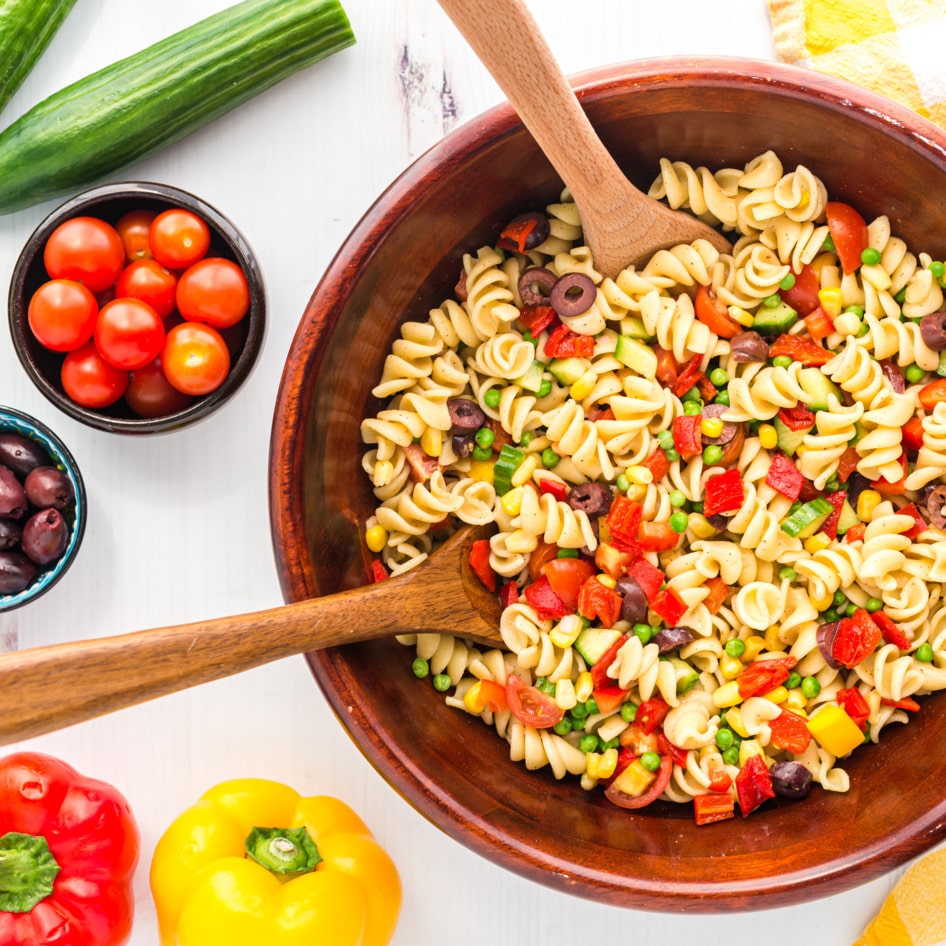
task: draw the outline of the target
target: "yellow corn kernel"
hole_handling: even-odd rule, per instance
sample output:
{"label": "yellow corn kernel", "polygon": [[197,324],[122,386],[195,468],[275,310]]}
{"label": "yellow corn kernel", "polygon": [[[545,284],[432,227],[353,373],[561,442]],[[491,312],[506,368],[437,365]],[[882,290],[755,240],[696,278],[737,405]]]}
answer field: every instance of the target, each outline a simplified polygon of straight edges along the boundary
{"label": "yellow corn kernel", "polygon": [[739,757],[740,767],[744,766],[749,759],[754,756],[759,756],[764,758],[764,751],[759,742],[755,739],[744,739],[739,748]]}
{"label": "yellow corn kernel", "polygon": [[712,695],[714,705],[718,708],[724,708],[736,706],[738,703],[742,702],[742,698],[739,693],[738,685],[735,680],[731,680],[717,688]]}
{"label": "yellow corn kernel", "polygon": [[824,611],[831,607],[833,603],[833,594],[827,592],[826,595],[820,598],[811,598],[812,603],[818,611]]}
{"label": "yellow corn kernel", "polygon": [[717,535],[717,531],[702,514],[696,513],[689,514],[688,527],[697,538],[702,539],[708,539]]}
{"label": "yellow corn kernel", "polygon": [[587,759],[587,766],[586,770],[588,775],[597,780],[610,777],[613,774],[617,764],[618,754],[617,749],[611,748],[602,753],[588,753],[586,757]]}
{"label": "yellow corn kernel", "polygon": [[753,315],[742,307],[735,305],[729,305],[728,310],[729,316],[742,325],[748,327],[752,327],[754,320]]}
{"label": "yellow corn kernel", "polygon": [[597,375],[593,370],[589,369],[576,381],[570,386],[569,393],[572,399],[580,401],[588,397],[592,392],[597,382]]}
{"label": "yellow corn kernel", "polygon": [[616,579],[605,573],[599,573],[596,577],[601,584],[611,589],[614,589],[616,585]]}
{"label": "yellow corn kernel", "polygon": [[494,460],[472,460],[470,468],[470,476],[473,480],[480,481],[492,484],[494,477]]}
{"label": "yellow corn kernel", "polygon": [[394,473],[394,467],[390,460],[384,460],[376,463],[372,473],[372,482],[375,487],[382,487],[388,485],[392,480]]}
{"label": "yellow corn kernel", "polygon": [[845,711],[835,703],[824,703],[807,722],[807,726],[812,735],[821,746],[836,757],[844,757],[864,741],[864,734]]}
{"label": "yellow corn kernel", "polygon": [[726,722],[728,726],[742,738],[748,738],[750,735],[746,727],[739,707],[735,706],[728,709],[726,715]]}
{"label": "yellow corn kernel", "polygon": [[555,688],[554,701],[559,708],[567,712],[577,705],[578,701],[573,682],[567,678],[562,678],[556,681]]}
{"label": "yellow corn kernel", "polygon": [[746,664],[750,663],[756,659],[765,648],[765,642],[764,638],[757,635],[750,635],[744,642],[746,646],[741,658],[742,662]]}
{"label": "yellow corn kernel", "polygon": [[764,698],[776,704],[780,704],[786,702],[789,692],[787,688],[781,685],[762,695]]}
{"label": "yellow corn kernel", "polygon": [[591,697],[593,689],[593,681],[590,672],[584,671],[579,675],[575,684],[575,693],[577,701],[584,703]]}
{"label": "yellow corn kernel", "polygon": [[724,653],[720,659],[719,664],[720,672],[724,679],[729,680],[733,680],[745,668],[741,660]]}
{"label": "yellow corn kernel", "polygon": [[772,625],[766,632],[764,636],[765,646],[768,651],[779,651],[783,649],[783,645],[779,635],[779,625]]}
{"label": "yellow corn kernel", "polygon": [[787,708],[800,715],[804,715],[807,705],[808,700],[803,693],[800,688],[792,688],[788,693],[785,703]]}
{"label": "yellow corn kernel", "polygon": [[759,426],[758,433],[761,446],[766,449],[775,449],[778,443],[778,435],[775,427],[770,424],[763,424]]}
{"label": "yellow corn kernel", "polygon": [[720,418],[716,417],[704,417],[701,422],[700,428],[703,435],[713,438],[719,437],[722,432],[724,424]]}
{"label": "yellow corn kernel", "polygon": [[539,459],[535,454],[529,454],[523,460],[510,478],[510,482],[513,487],[522,486],[531,480],[533,474],[538,467]]}
{"label": "yellow corn kernel", "polygon": [[[556,627],[549,633],[549,638],[553,645],[564,649],[572,646],[584,627],[579,614],[569,614],[564,616]],[[571,681],[566,681],[571,686]]]}
{"label": "yellow corn kernel", "polygon": [[431,427],[427,427],[421,436],[420,441],[420,445],[422,449],[428,456],[436,458],[440,456],[442,451],[443,443],[441,431]]}
{"label": "yellow corn kernel", "polygon": [[505,512],[511,516],[517,516],[521,510],[524,488],[521,486],[517,486],[505,493],[500,499],[501,505]]}
{"label": "yellow corn kernel", "polygon": [[646,485],[631,483],[626,493],[628,498],[638,502],[643,501],[647,493]]}
{"label": "yellow corn kernel", "polygon": [[388,532],[382,525],[375,525],[366,530],[365,540],[368,547],[372,552],[379,553],[385,546],[388,539]]}
{"label": "yellow corn kernel", "polygon": [[804,540],[804,548],[808,553],[813,555],[817,552],[825,549],[831,544],[831,540],[824,532],[819,532]]}
{"label": "yellow corn kernel", "polygon": [[834,318],[840,314],[842,305],[842,300],[841,289],[838,287],[827,287],[819,290],[818,296],[821,306],[829,317]]}
{"label": "yellow corn kernel", "polygon": [[653,482],[653,474],[651,470],[642,465],[632,465],[624,471],[626,476],[630,483],[645,486]]}
{"label": "yellow corn kernel", "polygon": [[859,520],[863,522],[870,522],[875,508],[879,505],[882,500],[880,493],[875,490],[869,489],[865,489],[860,494],[857,501],[856,512]]}

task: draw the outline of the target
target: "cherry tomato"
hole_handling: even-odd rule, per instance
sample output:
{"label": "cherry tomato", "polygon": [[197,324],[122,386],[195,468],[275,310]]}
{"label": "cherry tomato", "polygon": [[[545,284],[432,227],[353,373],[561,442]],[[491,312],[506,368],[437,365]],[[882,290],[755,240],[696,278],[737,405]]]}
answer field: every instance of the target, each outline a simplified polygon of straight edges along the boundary
{"label": "cherry tomato", "polygon": [[783,301],[793,308],[803,317],[808,315],[819,306],[819,299],[818,295],[820,284],[816,273],[810,264],[804,264],[798,273],[793,273],[795,281],[792,287],[786,290],[780,290],[780,295]]}
{"label": "cherry tomato", "polygon": [[101,408],[111,405],[121,398],[127,388],[129,377],[128,372],[114,367],[103,359],[95,345],[91,339],[79,348],[67,354],[61,368],[61,380],[63,388],[68,397],[76,403],[89,408]]}
{"label": "cherry tomato", "polygon": [[[605,789],[605,794],[609,801],[620,807],[627,809],[636,809],[645,807],[660,797],[669,784],[673,769],[673,761],[669,755],[660,756],[660,765],[654,779],[642,793],[637,795],[629,793],[626,789],[631,780],[619,776]],[[637,773],[630,772],[630,776]]]}
{"label": "cherry tomato", "polygon": [[95,217],[79,216],[65,221],[56,228],[50,236],[44,248],[44,263],[49,277],[71,279],[82,283],[93,293],[98,293],[106,289],[115,282],[124,264],[124,250],[120,236],[113,226]]}
{"label": "cherry tomato", "polygon": [[595,567],[589,562],[583,559],[575,558],[555,558],[545,563],[542,570],[553,590],[561,599],[568,612],[574,612],[577,608],[580,589],[586,580],[595,575]]}
{"label": "cherry tomato", "polygon": [[861,253],[868,247],[868,231],[866,222],[859,212],[848,204],[834,201],[826,204],[826,215],[829,231],[844,273],[852,273],[861,266]]}
{"label": "cherry tomato", "polygon": [[181,392],[194,395],[203,395],[212,392],[225,380],[230,368],[230,355],[224,339],[216,329],[203,323],[183,322],[168,331],[161,357],[165,374],[171,384]]}
{"label": "cherry tomato", "polygon": [[694,303],[696,318],[721,338],[732,338],[745,331],[744,327],[730,316],[728,308],[715,294],[709,287],[701,285],[698,289]]}
{"label": "cherry tomato", "polygon": [[918,398],[921,405],[928,411],[932,411],[938,402],[946,401],[946,378],[940,378],[927,384],[921,388],[918,394]]}
{"label": "cherry tomato", "polygon": [[250,306],[250,295],[248,283],[242,269],[234,262],[221,258],[206,258],[190,266],[179,278],[176,295],[177,307],[185,319],[205,322],[217,328],[226,328],[236,324],[244,317]]}
{"label": "cherry tomato", "polygon": [[526,684],[520,677],[513,673],[508,676],[505,690],[508,707],[515,717],[523,724],[537,729],[552,728],[563,718],[564,712],[552,698],[537,688]]}
{"label": "cherry tomato", "polygon": [[162,318],[169,316],[175,309],[176,299],[177,277],[154,259],[142,258],[131,263],[122,270],[115,287],[115,296],[135,298],[145,302],[155,309]]}
{"label": "cherry tomato", "polygon": [[130,263],[136,260],[144,259],[152,257],[149,241],[149,233],[151,224],[157,215],[156,211],[145,209],[132,210],[120,217],[115,226],[123,244],[126,262]]}
{"label": "cherry tomato", "polygon": [[165,375],[159,357],[144,366],[133,371],[124,397],[132,411],[140,417],[149,418],[162,417],[183,410],[193,401],[192,397],[179,391],[170,384]]}
{"label": "cherry tomato", "polygon": [[81,283],[65,279],[55,279],[42,284],[31,298],[28,309],[28,320],[32,333],[43,346],[54,351],[69,351],[79,347],[89,340],[92,336],[98,311],[98,305],[94,295]]}
{"label": "cherry tomato", "polygon": [[171,269],[183,269],[195,263],[206,255],[209,248],[211,236],[209,227],[197,214],[182,208],[172,208],[158,214],[150,226],[149,243],[153,257],[161,264]]}
{"label": "cherry tomato", "polygon": [[150,305],[137,299],[129,298],[117,298],[102,307],[97,317],[94,335],[94,341],[104,359],[117,368],[131,370],[142,367],[155,358],[160,352],[164,343],[165,331],[162,319]]}

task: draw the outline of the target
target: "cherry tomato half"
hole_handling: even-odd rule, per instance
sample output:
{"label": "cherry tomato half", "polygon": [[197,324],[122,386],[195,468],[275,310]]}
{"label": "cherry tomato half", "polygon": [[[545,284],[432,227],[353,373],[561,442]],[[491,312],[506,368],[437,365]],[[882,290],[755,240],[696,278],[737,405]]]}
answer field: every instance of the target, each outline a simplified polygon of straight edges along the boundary
{"label": "cherry tomato half", "polygon": [[194,401],[192,397],[179,391],[170,384],[165,375],[159,357],[146,365],[133,371],[125,395],[125,400],[136,415],[145,418],[153,418],[162,417],[182,410]]}
{"label": "cherry tomato half", "polygon": [[103,408],[115,403],[124,393],[127,387],[129,378],[128,372],[114,367],[103,359],[95,345],[94,341],[90,340],[79,348],[67,354],[61,368],[61,382],[66,395],[76,403],[89,408]]}
{"label": "cherry tomato half", "polygon": [[230,355],[225,341],[218,331],[210,325],[193,322],[184,322],[168,330],[161,356],[164,372],[170,383],[181,392],[193,395],[204,395],[213,391],[223,383],[230,369]]}
{"label": "cherry tomato half", "polygon": [[567,611],[574,612],[577,608],[580,589],[587,579],[594,576],[596,572],[595,567],[589,562],[583,559],[575,558],[554,558],[543,565],[543,573],[547,578],[553,590],[561,599]]}
{"label": "cherry tomato half", "polygon": [[95,217],[79,216],[65,221],[55,229],[48,239],[44,248],[44,262],[47,272],[51,278],[71,279],[82,283],[93,293],[101,292],[113,284],[120,273],[125,261],[124,249],[120,236],[113,226]]}
{"label": "cherry tomato half", "polygon": [[116,298],[102,307],[95,322],[94,341],[102,356],[107,362],[120,369],[131,370],[142,367],[157,357],[163,346],[165,334],[163,321],[156,311],[147,303],[131,298]]}
{"label": "cherry tomato half", "polygon": [[848,204],[834,201],[826,204],[826,217],[831,237],[844,273],[852,273],[861,266],[861,254],[868,245],[868,230],[866,222],[859,212]]}
{"label": "cherry tomato half", "polygon": [[172,208],[158,214],[150,226],[149,243],[153,257],[160,263],[170,269],[183,269],[194,264],[205,256],[209,248],[211,236],[209,228],[205,221],[196,214],[183,208]]}
{"label": "cherry tomato half", "polygon": [[176,301],[177,277],[155,260],[150,258],[141,258],[126,266],[118,278],[115,288],[115,297],[128,297],[137,299],[147,303],[163,318],[167,318],[175,309]]}
{"label": "cherry tomato half", "polygon": [[149,241],[149,235],[151,224],[157,215],[157,211],[145,209],[137,209],[124,214],[115,225],[123,244],[126,262],[130,263],[136,260],[152,257]]}
{"label": "cherry tomato half", "polygon": [[230,260],[221,258],[205,258],[187,269],[179,278],[176,295],[177,307],[185,319],[205,322],[217,328],[226,328],[236,324],[244,317],[250,307],[250,293],[248,283],[241,267]]}
{"label": "cherry tomato half", "polygon": [[65,279],[55,279],[42,284],[32,296],[28,309],[28,323],[33,334],[44,347],[58,352],[70,351],[81,346],[92,337],[99,306],[94,295],[81,283]]}
{"label": "cherry tomato half", "polygon": [[744,327],[729,315],[728,307],[723,301],[719,299],[711,288],[702,285],[698,288],[694,304],[696,318],[721,338],[732,338],[744,331]]}
{"label": "cherry tomato half", "polygon": [[550,728],[556,725],[564,716],[564,712],[552,698],[537,688],[526,684],[517,674],[509,674],[505,690],[508,707],[515,717],[523,724],[537,729]]}

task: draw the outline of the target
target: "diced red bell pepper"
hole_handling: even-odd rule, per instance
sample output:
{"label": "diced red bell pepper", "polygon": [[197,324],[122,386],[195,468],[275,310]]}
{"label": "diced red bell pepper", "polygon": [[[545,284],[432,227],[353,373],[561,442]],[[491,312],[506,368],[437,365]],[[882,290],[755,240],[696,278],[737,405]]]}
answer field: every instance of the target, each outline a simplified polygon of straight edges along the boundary
{"label": "diced red bell pepper", "polygon": [[683,767],[687,765],[689,754],[689,750],[677,746],[671,742],[663,732],[657,734],[658,751],[660,755],[669,755],[675,765]]}
{"label": "diced red bell pepper", "polygon": [[657,483],[669,472],[670,464],[664,449],[658,446],[654,450],[644,462],[643,466],[650,470],[654,483]]}
{"label": "diced red bell pepper", "polygon": [[840,482],[846,483],[851,475],[855,470],[861,458],[854,447],[848,446],[844,451],[838,461],[837,472],[837,477]]}
{"label": "diced red bell pepper", "polygon": [[899,700],[894,700],[887,698],[881,698],[881,704],[883,705],[905,710],[909,712],[918,712],[920,708],[920,704],[916,700],[911,697],[907,697]]}
{"label": "diced red bell pepper", "polygon": [[696,826],[701,826],[734,818],[735,800],[731,792],[723,791],[694,796],[694,818]]}
{"label": "diced red bell pepper", "polygon": [[728,792],[732,785],[732,778],[724,767],[720,766],[710,769],[708,774],[710,780],[709,785],[710,791],[715,793]]}
{"label": "diced red bell pepper", "polygon": [[819,341],[825,338],[836,330],[830,317],[820,305],[804,317],[804,323],[807,330],[812,339]]}
{"label": "diced red bell pepper", "polygon": [[381,581],[389,577],[388,571],[380,560],[375,559],[371,561],[370,568],[370,576],[373,583]]}
{"label": "diced red bell pepper", "polygon": [[627,633],[620,636],[601,656],[590,669],[593,688],[597,689],[606,687],[614,684],[614,679],[608,676],[607,670],[614,662],[620,649],[628,639]]}
{"label": "diced red bell pepper", "polygon": [[651,609],[661,617],[669,627],[676,626],[688,608],[674,590],[669,588],[664,588],[656,594],[653,600],[649,602]]}
{"label": "diced red bell pepper", "polygon": [[616,685],[611,685],[593,689],[592,696],[597,706],[600,713],[612,713],[618,710],[625,701],[629,692],[628,690],[623,689]]}
{"label": "diced red bell pepper", "polygon": [[797,662],[796,658],[790,656],[760,659],[748,665],[736,678],[739,695],[743,700],[768,693],[786,680]]}
{"label": "diced red bell pepper", "polygon": [[770,357],[786,356],[806,366],[821,366],[825,364],[833,357],[832,353],[813,340],[802,336],[782,334],[771,345],[769,351]]}
{"label": "diced red bell pepper", "polygon": [[702,355],[695,355],[683,368],[673,385],[672,390],[677,397],[681,397],[693,387],[703,375],[701,368]]}
{"label": "diced red bell pepper", "polygon": [[642,519],[643,509],[640,504],[620,493],[614,500],[606,518],[606,523],[611,541],[616,540],[628,544],[632,547],[636,545],[638,529]]}
{"label": "diced red bell pepper", "polygon": [[672,431],[675,447],[682,459],[686,459],[701,454],[703,449],[701,427],[702,419],[700,415],[679,415],[673,419]]}
{"label": "diced red bell pepper", "polygon": [[646,558],[641,556],[632,560],[627,567],[627,574],[635,579],[642,590],[648,602],[652,603],[658,594],[665,579],[664,573]]}
{"label": "diced red bell pepper", "polygon": [[918,400],[927,412],[931,412],[939,402],[946,400],[946,376],[930,382],[922,387],[918,393]]}
{"label": "diced red bell pepper", "polygon": [[670,708],[664,700],[657,696],[641,702],[635,716],[634,723],[646,734],[652,734],[661,726]]}
{"label": "diced red bell pepper", "polygon": [[862,522],[858,522],[850,527],[845,534],[844,541],[848,543],[852,543],[856,541],[863,541],[866,530],[866,524]]}
{"label": "diced red bell pepper", "polygon": [[882,611],[878,611],[871,615],[875,623],[880,628],[883,640],[887,643],[895,645],[899,650],[906,651],[910,650],[912,642],[900,628],[895,624],[891,618]]}
{"label": "diced red bell pepper", "polygon": [[657,365],[655,378],[666,386],[672,387],[676,380],[678,375],[678,366],[676,361],[671,352],[656,345],[653,346],[657,359]]}
{"label": "diced red bell pepper", "polygon": [[855,687],[845,689],[839,689],[836,695],[836,701],[840,708],[844,710],[860,729],[865,731],[870,712],[870,707],[860,690]]}
{"label": "diced red bell pepper", "polygon": [[819,307],[819,297],[820,283],[816,273],[810,264],[804,264],[799,273],[792,272],[795,278],[793,286],[789,289],[780,291],[781,298],[804,318]]}
{"label": "diced red bell pepper", "polygon": [[779,748],[795,754],[803,752],[808,746],[812,737],[805,718],[789,710],[782,710],[779,716],[769,722],[772,744]]}
{"label": "diced red bell pepper", "polygon": [[472,543],[469,555],[469,564],[474,573],[480,581],[489,591],[494,592],[497,586],[497,575],[490,565],[490,544],[488,539],[479,539]]}
{"label": "diced red bell pepper", "polygon": [[667,522],[642,521],[638,529],[637,542],[642,550],[659,552],[671,550],[676,547],[682,535],[674,531]]}
{"label": "diced red bell pepper", "polygon": [[538,337],[544,330],[553,326],[559,322],[557,314],[551,306],[531,306],[520,309],[519,320],[534,337]]}
{"label": "diced red bell pepper", "polygon": [[767,800],[776,797],[767,765],[761,755],[751,755],[735,778],[735,785],[741,814],[745,818]]}
{"label": "diced red bell pepper", "polygon": [[801,492],[804,482],[804,477],[794,464],[792,460],[779,451],[773,456],[765,482],[780,493],[793,501],[797,500]]}
{"label": "diced red bell pepper", "polygon": [[847,495],[845,491],[837,491],[823,497],[832,505],[833,510],[823,524],[820,530],[829,538],[833,540],[837,537],[837,530],[843,506]]}
{"label": "diced red bell pepper", "polygon": [[852,273],[860,267],[862,251],[868,247],[868,228],[863,216],[848,204],[837,201],[828,201],[825,206],[826,218],[832,240],[844,273]]}
{"label": "diced red bell pepper", "polygon": [[902,429],[902,444],[907,450],[914,451],[918,451],[922,445],[923,441],[923,432],[922,419],[915,415],[906,422]]}
{"label": "diced red bell pepper", "polygon": [[709,579],[705,582],[705,586],[709,589],[709,594],[703,599],[702,604],[706,607],[710,614],[715,615],[725,601],[731,590],[723,578],[718,576]]}
{"label": "diced red bell pepper", "polygon": [[730,316],[728,308],[724,302],[718,298],[710,287],[701,285],[697,290],[694,302],[696,318],[718,336],[722,338],[732,338],[744,331],[743,326]]}
{"label": "diced red bell pepper", "polygon": [[546,493],[552,495],[557,501],[564,502],[567,500],[567,487],[565,483],[548,477],[543,477],[539,482],[539,489],[540,493]]}
{"label": "diced red bell pepper", "polygon": [[903,474],[897,481],[892,482],[883,477],[871,482],[871,487],[883,496],[902,496],[906,491],[905,481],[907,470],[907,459],[906,454],[902,452],[899,458],[899,461]]}
{"label": "diced red bell pepper", "polygon": [[518,602],[519,598],[519,589],[516,583],[511,581],[506,583],[502,588],[499,595],[500,603],[503,609],[509,607]]}
{"label": "diced red bell pepper", "polygon": [[912,502],[902,507],[897,510],[898,514],[911,516],[915,520],[916,525],[902,535],[912,540],[916,538],[923,532],[930,527],[918,509],[915,503]]}
{"label": "diced red bell pepper", "polygon": [[704,373],[697,379],[697,386],[701,397],[704,403],[711,403],[715,398],[718,392],[716,386],[714,386]]}
{"label": "diced red bell pepper", "polygon": [[815,415],[806,407],[801,404],[791,408],[781,408],[778,412],[778,417],[781,422],[792,431],[806,430],[814,426],[815,420]]}
{"label": "diced red bell pepper", "polygon": [[705,516],[734,511],[740,509],[745,501],[745,491],[740,472],[736,467],[708,478],[705,485],[705,491],[703,512]]}
{"label": "diced red bell pepper", "polygon": [[579,593],[577,608],[579,614],[592,621],[597,620],[604,628],[610,628],[615,624],[620,616],[622,598],[615,591],[605,585],[595,577],[591,577],[584,582]]}
{"label": "diced red bell pepper", "polygon": [[851,670],[876,649],[882,638],[881,629],[867,610],[859,607],[852,616],[841,620],[831,650],[833,661]]}
{"label": "diced red bell pepper", "polygon": [[561,599],[552,589],[547,577],[543,575],[525,587],[524,592],[527,601],[536,611],[539,617],[555,620],[564,616],[567,612],[564,604]]}
{"label": "diced red bell pepper", "polygon": [[559,325],[551,333],[547,339],[544,348],[545,355],[551,358],[590,357],[594,354],[594,338],[589,335],[581,335],[574,332],[565,325]]}

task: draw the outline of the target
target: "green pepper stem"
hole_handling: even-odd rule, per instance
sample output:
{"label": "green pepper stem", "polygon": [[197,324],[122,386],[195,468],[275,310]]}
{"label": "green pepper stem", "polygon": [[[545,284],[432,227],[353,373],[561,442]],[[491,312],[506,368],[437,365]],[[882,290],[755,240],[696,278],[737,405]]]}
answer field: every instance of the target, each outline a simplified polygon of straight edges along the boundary
{"label": "green pepper stem", "polygon": [[322,859],[314,842],[305,827],[289,828],[264,828],[254,827],[246,838],[245,847],[247,856],[283,880],[313,871]]}
{"label": "green pepper stem", "polygon": [[44,837],[10,832],[0,837],[0,910],[12,913],[28,913],[41,901],[52,894],[55,879],[60,869]]}

